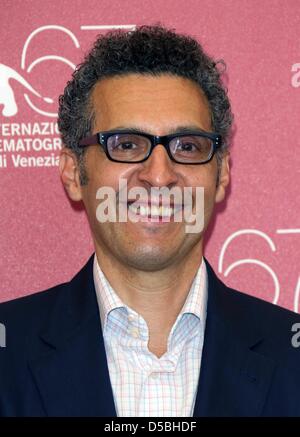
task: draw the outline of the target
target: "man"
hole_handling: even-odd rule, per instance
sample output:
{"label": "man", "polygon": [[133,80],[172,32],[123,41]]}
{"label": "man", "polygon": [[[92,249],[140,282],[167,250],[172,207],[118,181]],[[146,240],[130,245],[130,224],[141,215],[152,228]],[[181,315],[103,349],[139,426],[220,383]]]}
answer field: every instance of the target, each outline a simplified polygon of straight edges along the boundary
{"label": "man", "polygon": [[[114,31],[98,38],[92,50],[76,71],[60,99],[59,124],[65,146],[60,157],[60,175],[69,198],[84,204],[94,240],[95,252],[80,272],[69,282],[30,296],[0,305],[0,319],[7,329],[6,348],[1,348],[0,415],[5,416],[261,416],[298,415],[300,411],[299,351],[291,343],[293,324],[300,321],[298,315],[258,299],[228,288],[217,278],[203,254],[203,236],[212,216],[215,203],[223,201],[229,181],[229,143],[232,118],[229,102],[221,81],[217,63],[207,56],[195,40],[159,26],[142,26],[133,32]],[[175,221],[175,214],[187,206],[176,197],[167,205],[166,189],[178,188],[182,192],[189,186],[192,190],[192,213],[197,209],[196,188],[204,189],[203,227],[196,232],[186,232],[188,217]],[[116,207],[108,220],[104,220],[104,210],[98,209],[104,200],[98,190],[107,186],[117,202],[108,204]],[[126,181],[126,193],[135,188],[142,193],[136,203],[120,189],[120,180]],[[118,220],[125,211],[132,219]],[[156,190],[161,189],[164,195],[159,197]]]}

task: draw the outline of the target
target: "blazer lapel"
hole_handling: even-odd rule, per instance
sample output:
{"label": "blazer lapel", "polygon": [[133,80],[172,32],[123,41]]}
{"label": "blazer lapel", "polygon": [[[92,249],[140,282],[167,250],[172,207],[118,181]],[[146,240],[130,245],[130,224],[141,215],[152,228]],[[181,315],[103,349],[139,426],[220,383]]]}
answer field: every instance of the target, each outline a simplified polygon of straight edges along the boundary
{"label": "blazer lapel", "polygon": [[66,287],[58,296],[55,307],[49,318],[51,321],[41,335],[41,345],[38,356],[31,359],[30,367],[42,399],[47,415],[52,416],[116,416],[112,390],[110,381],[98,308],[93,279],[93,255],[88,262]]}
{"label": "blazer lapel", "polygon": [[200,375],[194,411],[194,416],[259,416],[262,410],[275,367],[275,363],[265,356],[255,352],[255,346],[263,340],[255,324],[255,319],[250,322],[240,319],[238,307],[233,306],[229,290],[217,277],[206,260],[208,275],[208,298],[207,317]]}

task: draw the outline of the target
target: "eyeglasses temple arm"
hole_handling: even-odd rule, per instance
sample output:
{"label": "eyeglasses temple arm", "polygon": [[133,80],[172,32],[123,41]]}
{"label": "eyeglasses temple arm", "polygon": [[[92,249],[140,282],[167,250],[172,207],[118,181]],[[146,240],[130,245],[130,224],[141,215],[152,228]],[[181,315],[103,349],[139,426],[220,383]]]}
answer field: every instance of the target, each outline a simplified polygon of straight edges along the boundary
{"label": "eyeglasses temple arm", "polygon": [[81,146],[85,146],[94,145],[99,143],[98,136],[98,134],[94,134],[94,135],[88,137],[81,140],[78,145]]}

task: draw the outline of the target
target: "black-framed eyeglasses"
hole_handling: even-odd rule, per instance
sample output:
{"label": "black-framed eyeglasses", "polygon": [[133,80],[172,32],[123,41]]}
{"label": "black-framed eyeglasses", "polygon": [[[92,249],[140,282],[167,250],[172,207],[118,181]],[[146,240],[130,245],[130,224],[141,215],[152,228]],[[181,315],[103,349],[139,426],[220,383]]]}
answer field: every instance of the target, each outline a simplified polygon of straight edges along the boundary
{"label": "black-framed eyeglasses", "polygon": [[156,146],[160,144],[164,146],[171,160],[177,163],[184,164],[205,164],[211,160],[217,148],[221,146],[222,140],[219,134],[203,131],[191,131],[161,136],[150,135],[150,134],[128,129],[130,130],[119,130],[103,132],[99,132],[80,141],[78,147],[83,147],[100,144],[105,152],[108,159],[115,162],[132,163],[139,163],[147,160]]}

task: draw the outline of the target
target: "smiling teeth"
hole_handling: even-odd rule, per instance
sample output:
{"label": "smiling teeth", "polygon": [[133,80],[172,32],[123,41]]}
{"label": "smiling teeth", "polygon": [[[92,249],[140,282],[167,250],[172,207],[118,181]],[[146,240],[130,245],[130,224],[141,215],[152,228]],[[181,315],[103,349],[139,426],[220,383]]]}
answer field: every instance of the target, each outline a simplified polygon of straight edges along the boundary
{"label": "smiling teeth", "polygon": [[157,216],[158,217],[171,217],[174,213],[174,208],[165,206],[161,206],[159,207],[155,205],[150,206],[146,206],[140,205],[141,206],[136,206],[132,204],[133,205],[129,205],[129,209],[135,214],[148,217],[151,215],[153,217]]}

